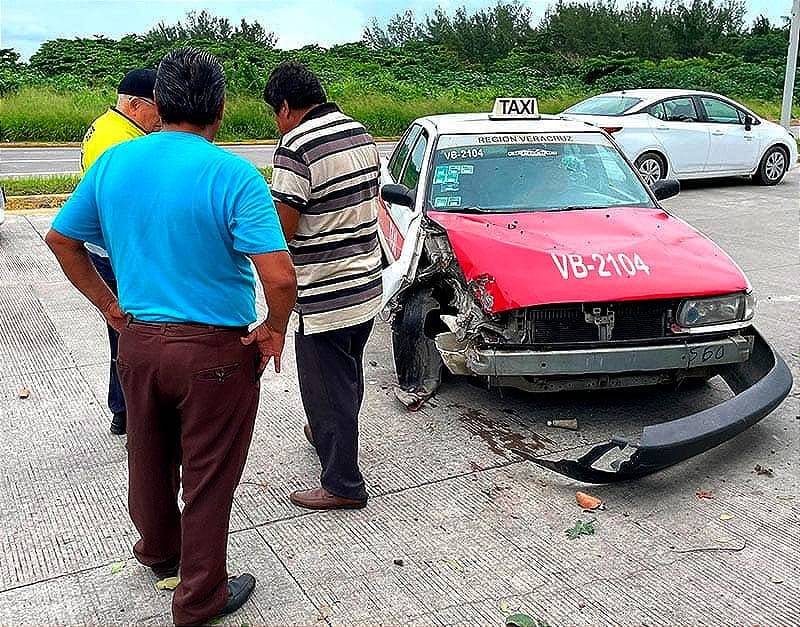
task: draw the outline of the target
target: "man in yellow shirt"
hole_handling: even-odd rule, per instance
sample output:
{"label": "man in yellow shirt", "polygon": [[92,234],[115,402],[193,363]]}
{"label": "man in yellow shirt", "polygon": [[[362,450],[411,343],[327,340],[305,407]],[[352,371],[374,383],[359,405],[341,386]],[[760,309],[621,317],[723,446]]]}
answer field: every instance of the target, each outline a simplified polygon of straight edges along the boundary
{"label": "man in yellow shirt", "polygon": [[[81,147],[81,167],[82,175],[107,148],[127,140],[143,136],[160,128],[161,123],[153,97],[156,72],[150,69],[136,69],[127,73],[119,84],[117,103],[94,121],[85,134]],[[113,416],[110,428],[111,434],[122,435],[126,433],[127,414],[116,367],[118,333],[107,324],[110,352],[108,405]],[[98,273],[116,295],[116,281],[107,252],[98,246],[86,244],[91,259]]]}

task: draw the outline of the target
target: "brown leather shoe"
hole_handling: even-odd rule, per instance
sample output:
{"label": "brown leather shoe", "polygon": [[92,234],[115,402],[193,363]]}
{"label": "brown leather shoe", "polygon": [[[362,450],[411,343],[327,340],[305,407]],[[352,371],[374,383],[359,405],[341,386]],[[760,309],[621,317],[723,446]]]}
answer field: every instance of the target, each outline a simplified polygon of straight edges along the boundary
{"label": "brown leather shoe", "polygon": [[303,431],[306,438],[309,443],[313,446],[315,445],[313,435],[309,424],[307,423],[303,426]]}
{"label": "brown leather shoe", "polygon": [[365,507],[367,503],[366,499],[363,500],[351,499],[338,496],[332,494],[322,487],[317,488],[292,492],[289,497],[292,503],[301,507],[318,510],[343,509],[359,509]]}

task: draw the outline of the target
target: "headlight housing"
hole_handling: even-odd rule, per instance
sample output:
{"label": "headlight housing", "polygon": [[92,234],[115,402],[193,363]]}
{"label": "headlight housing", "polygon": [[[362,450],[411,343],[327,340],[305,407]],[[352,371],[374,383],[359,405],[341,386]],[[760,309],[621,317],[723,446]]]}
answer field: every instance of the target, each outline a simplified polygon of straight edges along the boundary
{"label": "headlight housing", "polygon": [[679,306],[676,318],[677,326],[684,329],[723,325],[734,325],[747,322],[753,318],[755,310],[755,298],[752,292],[741,292],[718,296],[684,299]]}

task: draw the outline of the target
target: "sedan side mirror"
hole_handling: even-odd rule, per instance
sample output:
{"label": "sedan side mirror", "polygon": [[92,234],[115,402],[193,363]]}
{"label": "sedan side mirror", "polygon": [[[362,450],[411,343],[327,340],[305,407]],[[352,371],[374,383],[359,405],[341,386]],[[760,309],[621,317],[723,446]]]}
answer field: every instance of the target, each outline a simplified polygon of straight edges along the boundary
{"label": "sedan side mirror", "polygon": [[380,195],[383,200],[392,204],[396,204],[407,207],[411,207],[414,203],[415,197],[415,193],[403,184],[386,184],[381,189]]}
{"label": "sedan side mirror", "polygon": [[661,179],[654,182],[651,187],[654,195],[658,200],[663,200],[677,195],[680,191],[680,184],[678,180],[672,179]]}
{"label": "sedan side mirror", "polygon": [[752,126],[753,126],[754,120],[752,116],[748,114],[746,114],[744,120],[745,130],[747,131],[751,130]]}

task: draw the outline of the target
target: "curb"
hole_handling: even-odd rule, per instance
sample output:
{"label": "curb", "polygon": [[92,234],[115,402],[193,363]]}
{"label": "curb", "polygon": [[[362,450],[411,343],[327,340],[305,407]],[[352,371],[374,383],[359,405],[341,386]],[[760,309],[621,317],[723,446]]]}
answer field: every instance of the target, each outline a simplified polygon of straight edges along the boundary
{"label": "curb", "polygon": [[41,195],[19,196],[10,196],[6,198],[5,213],[11,215],[18,214],[23,215],[27,213],[41,213],[43,210],[50,209],[55,211],[61,208],[71,194],[43,194]]}

